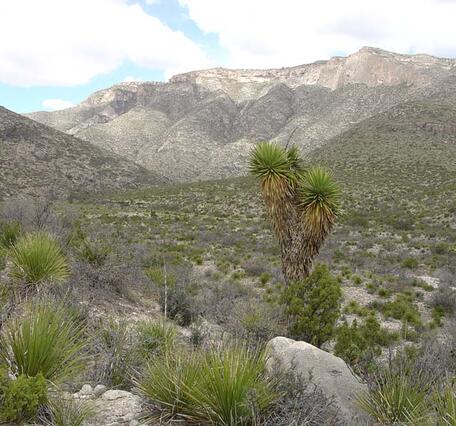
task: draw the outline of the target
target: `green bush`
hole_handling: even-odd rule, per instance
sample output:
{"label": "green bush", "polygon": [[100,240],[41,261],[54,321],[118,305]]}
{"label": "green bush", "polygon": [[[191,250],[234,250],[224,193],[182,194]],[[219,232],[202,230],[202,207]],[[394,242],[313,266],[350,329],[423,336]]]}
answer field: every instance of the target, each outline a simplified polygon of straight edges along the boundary
{"label": "green bush", "polygon": [[85,345],[85,328],[79,320],[73,318],[65,308],[45,303],[42,303],[29,308],[23,316],[12,319],[7,325],[0,336],[0,360],[3,359],[11,368],[15,374],[34,377],[40,374],[46,379],[55,382],[73,375],[83,367],[84,363],[81,352]]}
{"label": "green bush", "polygon": [[380,324],[373,315],[369,315],[361,325],[359,326],[356,319],[350,327],[346,322],[339,326],[337,330],[336,337],[335,354],[343,359],[350,364],[356,366],[363,368],[370,368],[369,364],[375,356],[381,355],[381,346],[388,346],[395,341],[399,339],[398,333],[392,332],[381,328]]}
{"label": "green bush", "polygon": [[16,222],[2,222],[0,225],[0,248],[7,248],[5,249],[11,248],[15,244],[19,237],[22,231],[21,225]]}
{"label": "green bush", "polygon": [[398,294],[394,301],[383,303],[374,303],[374,307],[375,307],[387,318],[393,318],[401,320],[418,328],[421,324],[421,316],[418,310],[415,305],[414,305],[410,296],[403,294]]}
{"label": "green bush", "polygon": [[0,423],[7,422],[20,422],[30,420],[34,420],[40,407],[47,402],[47,383],[43,375],[39,374],[34,377],[29,377],[22,374],[13,380],[9,378],[6,370],[0,369]]}
{"label": "green bush", "polygon": [[138,339],[138,343],[141,355],[145,358],[148,358],[154,355],[165,354],[170,352],[175,346],[177,334],[177,328],[171,323],[167,323],[163,321],[144,321],[139,323],[137,327]]}
{"label": "green bush", "polygon": [[427,401],[427,396],[426,391],[412,381],[410,377],[404,372],[393,372],[388,368],[377,375],[374,386],[368,393],[358,396],[359,405],[379,423],[385,425],[401,425],[416,426],[429,424],[430,412]]}
{"label": "green bush", "polygon": [[417,259],[409,257],[402,261],[402,266],[409,269],[415,269],[418,267],[418,263]]}
{"label": "green bush", "polygon": [[162,412],[158,416],[163,420],[175,419],[195,424],[245,425],[251,424],[255,416],[263,414],[268,411],[277,396],[275,390],[276,382],[265,376],[265,366],[266,358],[264,352],[237,346],[226,348],[214,348],[206,352],[179,353],[172,356],[155,357],[148,363],[145,375],[138,379],[137,384],[140,391],[144,396],[159,406]]}
{"label": "green bush", "polygon": [[300,282],[291,283],[284,289],[280,298],[281,302],[285,305],[285,311],[289,318],[289,335],[293,338],[306,341],[318,347],[331,338],[334,334],[336,322],[340,314],[340,306],[342,293],[340,284],[336,278],[331,275],[326,265],[320,264],[315,267],[313,272],[304,281]]}
{"label": "green bush", "polygon": [[40,232],[33,234],[27,235],[19,239],[12,249],[11,254],[13,265],[12,273],[14,277],[24,281],[29,284],[35,284],[44,280],[63,281],[69,276],[70,270],[68,264],[57,243],[52,237],[45,233]]}

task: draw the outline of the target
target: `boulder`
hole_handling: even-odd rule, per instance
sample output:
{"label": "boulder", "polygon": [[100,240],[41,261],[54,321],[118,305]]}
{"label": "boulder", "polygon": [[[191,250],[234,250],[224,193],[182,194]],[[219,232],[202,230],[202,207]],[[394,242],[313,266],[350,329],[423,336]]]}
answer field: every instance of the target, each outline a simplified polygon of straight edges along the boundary
{"label": "boulder", "polygon": [[356,395],[367,391],[367,387],[350,369],[342,359],[305,342],[297,341],[283,337],[276,337],[269,342],[267,346],[270,354],[269,366],[271,370],[278,367],[290,372],[296,377],[305,379],[310,377],[313,383],[329,398],[333,398],[334,402],[338,407],[340,420],[350,426],[370,425],[372,422],[368,415],[359,408],[356,401]]}
{"label": "boulder", "polygon": [[84,423],[84,426],[135,426],[139,424],[139,419],[141,418],[142,408],[140,397],[129,392],[121,390],[108,390],[101,395],[101,397],[92,400],[94,415]]}

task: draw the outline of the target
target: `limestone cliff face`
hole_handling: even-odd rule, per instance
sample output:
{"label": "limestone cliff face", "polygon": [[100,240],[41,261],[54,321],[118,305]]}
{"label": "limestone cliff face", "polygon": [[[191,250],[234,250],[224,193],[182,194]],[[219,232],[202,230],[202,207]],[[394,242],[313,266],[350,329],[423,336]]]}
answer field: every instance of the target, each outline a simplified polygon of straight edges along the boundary
{"label": "limestone cliff face", "polygon": [[112,151],[173,180],[182,181],[225,177],[245,173],[248,153],[253,144],[263,140],[286,141],[293,132],[293,141],[305,154],[364,119],[371,117],[401,103],[447,90],[449,80],[456,75],[456,61],[424,55],[401,55],[373,48],[364,48],[351,55],[289,68],[261,70],[232,70],[220,68],[192,72],[174,76],[166,83],[144,82],[124,83],[96,92],[76,107],[54,112],[38,112],[27,115],[33,119]]}
{"label": "limestone cliff face", "polygon": [[223,90],[235,99],[240,100],[250,99],[262,94],[275,84],[282,83],[286,84],[290,87],[297,87],[303,85],[316,85],[334,90],[349,84],[364,84],[370,87],[381,85],[398,85],[402,83],[419,85],[428,84],[437,76],[444,75],[456,67],[456,60],[439,58],[426,55],[401,55],[370,47],[366,47],[347,57],[335,57],[328,60],[288,68],[261,70],[251,70],[247,69],[235,70],[220,68],[198,71],[177,75],[171,78],[169,82],[190,82],[198,84],[211,90]]}

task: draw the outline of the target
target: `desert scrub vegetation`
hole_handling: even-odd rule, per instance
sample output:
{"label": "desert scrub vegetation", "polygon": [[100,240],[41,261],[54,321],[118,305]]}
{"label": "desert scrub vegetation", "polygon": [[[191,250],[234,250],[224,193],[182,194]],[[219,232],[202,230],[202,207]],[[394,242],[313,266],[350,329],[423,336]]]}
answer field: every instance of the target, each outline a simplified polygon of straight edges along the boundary
{"label": "desert scrub vegetation", "polygon": [[[209,424],[232,425],[252,424],[266,415],[278,396],[275,381],[266,375],[266,356],[263,351],[238,345],[232,345],[224,348],[212,348],[204,352],[180,352],[176,354],[170,354],[155,358],[148,362],[145,373],[137,379],[137,386],[144,396],[161,407],[160,419],[175,419],[194,424]],[[156,415],[152,414],[149,420],[153,421]]]}
{"label": "desert scrub vegetation", "polygon": [[[0,221],[14,229],[0,249],[0,301],[0,328],[6,332],[10,323],[22,316],[25,310],[24,298],[35,304],[39,297],[51,297],[56,306],[63,296],[87,323],[86,333],[94,336],[83,351],[89,358],[87,380],[114,388],[132,390],[132,371],[136,380],[143,378],[144,363],[158,363],[180,352],[205,354],[212,343],[235,337],[251,350],[259,349],[272,337],[292,333],[288,325],[299,324],[299,316],[311,322],[305,302],[293,316],[285,311],[291,304],[279,301],[287,283],[282,270],[282,252],[254,177],[247,177],[114,193],[51,203],[45,200],[7,202],[1,206]],[[386,150],[375,142],[376,132],[372,130],[372,139],[351,146],[353,141],[343,141],[332,149],[311,154],[308,163],[327,165],[344,195],[338,201],[337,220],[313,261],[327,265],[331,275],[336,278],[342,294],[340,310],[343,315],[322,347],[341,356],[369,381],[373,393],[382,379],[375,380],[377,362],[388,363],[389,357],[407,348],[419,348],[419,354],[411,354],[415,373],[407,375],[407,384],[427,371],[446,378],[443,382],[427,377],[432,384],[424,399],[432,425],[451,417],[452,398],[446,397],[437,404],[437,395],[448,395],[454,373],[450,348],[437,345],[439,350],[421,350],[431,335],[448,343],[447,334],[455,325],[456,235],[454,201],[455,165],[441,156],[435,146],[411,140],[420,153],[412,164],[398,153],[398,143],[390,143]],[[22,300],[12,298],[21,280],[13,277],[12,250],[23,237],[43,232],[53,237],[70,269],[69,276],[57,285],[37,286],[39,292],[30,291]],[[300,392],[307,384],[296,385],[295,393],[288,382],[281,382],[277,391],[277,402],[263,413],[266,425],[293,425],[294,406],[300,407],[298,421],[325,425],[328,402],[309,391]],[[156,325],[165,322],[176,327],[178,348],[168,351],[163,329],[154,329],[145,350],[137,326],[143,321]],[[297,282],[293,297],[307,297],[306,290]],[[65,384],[73,388],[79,379],[73,378]],[[318,176],[312,183],[315,196]],[[313,339],[302,333],[294,337]],[[420,161],[429,154],[432,161]],[[167,284],[162,280],[166,268]]]}

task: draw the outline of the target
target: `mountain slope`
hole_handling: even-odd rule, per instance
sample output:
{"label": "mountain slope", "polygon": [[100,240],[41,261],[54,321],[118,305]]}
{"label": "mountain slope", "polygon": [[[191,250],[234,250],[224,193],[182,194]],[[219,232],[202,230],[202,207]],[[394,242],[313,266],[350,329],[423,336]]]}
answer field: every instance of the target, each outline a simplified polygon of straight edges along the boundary
{"label": "mountain slope", "polygon": [[46,190],[52,190],[60,194],[68,194],[72,192],[81,192],[130,188],[164,182],[164,179],[123,158],[94,146],[88,143],[19,115],[0,106],[0,198],[25,194],[36,195]]}
{"label": "mountain slope", "polygon": [[456,60],[436,58],[426,55],[400,55],[372,48],[365,48],[345,58],[340,57],[296,67],[271,70],[236,70],[216,69],[187,73],[172,77],[168,83],[125,83],[97,92],[76,107],[60,111],[31,113],[29,117],[66,132],[121,155],[174,181],[200,180],[236,176],[244,172],[249,151],[254,143],[263,140],[274,140],[285,143],[293,133],[293,140],[305,154],[316,149],[330,139],[349,129],[357,123],[404,102],[423,98],[446,88],[446,82],[456,74]]}

